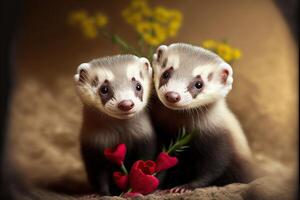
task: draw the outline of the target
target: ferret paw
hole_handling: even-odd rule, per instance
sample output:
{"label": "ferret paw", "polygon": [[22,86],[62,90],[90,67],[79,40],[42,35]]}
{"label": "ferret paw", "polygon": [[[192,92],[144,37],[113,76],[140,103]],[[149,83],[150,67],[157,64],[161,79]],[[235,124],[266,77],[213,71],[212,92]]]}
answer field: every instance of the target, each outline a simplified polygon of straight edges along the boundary
{"label": "ferret paw", "polygon": [[175,187],[170,189],[169,192],[170,193],[179,193],[180,194],[191,191],[192,190],[188,188],[183,186],[178,186],[180,187]]}

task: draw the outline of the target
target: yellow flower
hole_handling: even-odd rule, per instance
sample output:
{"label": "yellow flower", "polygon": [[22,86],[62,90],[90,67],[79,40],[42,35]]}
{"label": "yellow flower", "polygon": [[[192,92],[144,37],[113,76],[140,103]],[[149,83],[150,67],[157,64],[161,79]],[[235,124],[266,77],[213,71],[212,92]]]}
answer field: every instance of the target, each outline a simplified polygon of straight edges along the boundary
{"label": "yellow flower", "polygon": [[231,51],[231,47],[228,45],[224,43],[221,43],[217,45],[216,50],[218,54],[224,54],[232,52]]}
{"label": "yellow flower", "polygon": [[202,44],[203,47],[208,49],[214,52],[227,62],[231,62],[240,58],[242,53],[241,52],[239,49],[236,49],[232,47],[228,44],[223,42],[219,42],[214,40],[208,39],[210,40],[205,40]]}
{"label": "yellow flower", "polygon": [[81,25],[82,31],[83,33],[86,37],[91,39],[96,37],[98,33],[93,19],[91,18],[89,18],[82,21]]}
{"label": "yellow flower", "polygon": [[173,20],[181,21],[182,19],[182,13],[177,10],[171,10],[170,13],[171,17],[175,19]]}
{"label": "yellow flower", "polygon": [[87,38],[92,39],[96,38],[98,34],[96,29],[92,27],[89,27],[83,30],[83,32],[84,34]]}
{"label": "yellow flower", "polygon": [[174,11],[170,11],[170,15],[171,21],[169,22],[168,33],[169,31],[169,36],[172,37],[176,36],[176,35],[178,31],[181,26],[182,20],[182,14],[180,12],[173,10]]}
{"label": "yellow flower", "polygon": [[210,40],[205,40],[202,44],[203,47],[208,49],[212,49],[216,47],[217,43],[216,41],[209,39]]}
{"label": "yellow flower", "polygon": [[140,13],[147,16],[147,15],[151,14],[151,10],[149,6],[147,1],[145,0],[133,0],[130,5],[127,9],[133,14],[134,13]]}
{"label": "yellow flower", "polygon": [[167,23],[170,19],[170,15],[168,11],[163,7],[161,6],[157,6],[154,10],[153,15],[155,19],[156,20],[163,23]]}
{"label": "yellow flower", "polygon": [[233,59],[231,52],[221,52],[223,53],[219,53],[220,57],[221,57],[227,62],[231,62]]}
{"label": "yellow flower", "polygon": [[[132,1],[130,5],[126,9],[122,11],[122,15],[128,23],[132,24],[132,20],[131,22],[133,16],[137,16],[142,17],[150,16],[151,14],[151,10],[148,5],[146,0],[135,0],[133,1]],[[134,19],[133,21],[135,21]]]}
{"label": "yellow flower", "polygon": [[100,13],[96,13],[96,15],[94,17],[95,23],[98,27],[102,27],[106,26],[107,22],[108,24],[108,20],[107,16],[99,12]]}
{"label": "yellow flower", "polygon": [[146,18],[151,18],[153,14],[153,12],[150,8],[149,6],[142,6],[144,7],[140,7],[138,11],[135,11],[140,13]]}
{"label": "yellow flower", "polygon": [[128,23],[134,26],[137,26],[141,21],[142,23],[142,15],[139,13],[135,13],[133,14],[129,16],[128,15],[127,21]]}
{"label": "yellow flower", "polygon": [[84,20],[88,17],[87,11],[83,10],[77,10],[79,11],[75,11],[71,12],[69,16],[69,20],[70,24],[75,24]]}
{"label": "yellow flower", "polygon": [[162,37],[155,37],[150,34],[146,34],[145,36],[144,34],[144,38],[145,42],[152,46],[156,46],[162,43],[165,39]]}
{"label": "yellow flower", "polygon": [[217,46],[216,51],[225,61],[230,62],[231,62],[240,58],[241,57],[241,53],[240,50],[236,49],[234,49],[227,44],[222,43]]}
{"label": "yellow flower", "polygon": [[181,24],[179,21],[174,21],[170,22],[170,24],[168,30],[169,36],[172,37],[176,36],[177,33],[179,28],[180,28]]}
{"label": "yellow flower", "polygon": [[236,49],[233,51],[233,57],[235,60],[240,58],[241,56],[242,55],[240,50]]}
{"label": "yellow flower", "polygon": [[95,38],[98,36],[98,29],[104,27],[108,23],[108,19],[107,16],[100,12],[98,12],[93,15],[89,15],[87,11],[83,10],[78,10],[80,11],[75,11],[70,13],[69,18],[71,24],[74,25],[78,25],[85,37],[90,38],[90,39]]}
{"label": "yellow flower", "polygon": [[131,3],[130,7],[136,9],[142,9],[148,7],[148,3],[147,0],[133,0]]}
{"label": "yellow flower", "polygon": [[148,5],[148,0],[133,0],[128,7],[123,10],[122,15],[126,22],[133,26],[135,29],[142,37],[145,41],[147,43],[154,46],[160,43],[165,41],[168,37],[172,37],[176,35],[181,25],[182,19],[182,15],[179,11],[175,10],[169,10],[161,6],[159,6],[152,8]]}
{"label": "yellow flower", "polygon": [[165,40],[166,38],[166,33],[164,29],[161,25],[157,23],[148,22],[144,22],[137,25],[137,31],[142,37],[146,43],[152,46],[155,46],[159,44]]}
{"label": "yellow flower", "polygon": [[232,48],[227,44],[223,43],[219,43],[218,45],[217,43],[216,49],[217,50],[215,50],[217,54],[221,57],[227,62],[231,62],[233,60],[232,53]]}
{"label": "yellow flower", "polygon": [[147,22],[144,22],[137,24],[137,32],[141,34],[141,35],[151,32],[152,27],[151,24],[152,23]]}

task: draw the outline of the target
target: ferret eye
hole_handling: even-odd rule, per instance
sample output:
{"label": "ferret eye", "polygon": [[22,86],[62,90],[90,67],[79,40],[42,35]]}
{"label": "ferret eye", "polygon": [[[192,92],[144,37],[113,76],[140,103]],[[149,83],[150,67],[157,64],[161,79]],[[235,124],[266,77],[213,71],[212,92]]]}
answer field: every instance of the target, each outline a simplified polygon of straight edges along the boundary
{"label": "ferret eye", "polygon": [[136,84],[136,89],[137,91],[141,91],[142,89],[142,85],[139,83]]}
{"label": "ferret eye", "polygon": [[201,89],[203,87],[203,83],[201,81],[197,81],[194,86],[196,87],[194,88]]}
{"label": "ferret eye", "polygon": [[167,71],[165,71],[162,76],[163,79],[168,79],[170,77],[170,73]]}
{"label": "ferret eye", "polygon": [[109,88],[106,86],[101,86],[100,89],[101,94],[105,94],[104,95],[108,93],[109,92]]}

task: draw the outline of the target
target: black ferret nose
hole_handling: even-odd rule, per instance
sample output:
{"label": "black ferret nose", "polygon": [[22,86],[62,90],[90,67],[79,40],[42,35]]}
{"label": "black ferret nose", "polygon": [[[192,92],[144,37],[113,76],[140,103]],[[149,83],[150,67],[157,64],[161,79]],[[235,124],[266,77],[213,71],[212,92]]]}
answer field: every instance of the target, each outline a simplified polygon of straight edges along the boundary
{"label": "black ferret nose", "polygon": [[172,92],[167,92],[165,95],[166,100],[171,103],[175,103],[179,101],[180,101],[181,98],[179,94],[176,92],[170,91]]}
{"label": "black ferret nose", "polygon": [[123,100],[118,104],[118,108],[123,111],[127,111],[131,110],[134,106],[134,104],[132,100]]}

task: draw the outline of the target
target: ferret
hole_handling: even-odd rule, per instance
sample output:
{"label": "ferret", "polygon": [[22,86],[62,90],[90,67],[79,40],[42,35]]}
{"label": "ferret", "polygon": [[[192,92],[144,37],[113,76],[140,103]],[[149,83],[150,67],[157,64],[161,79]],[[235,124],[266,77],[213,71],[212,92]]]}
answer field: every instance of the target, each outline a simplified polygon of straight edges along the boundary
{"label": "ferret", "polygon": [[151,115],[157,136],[160,145],[168,146],[171,140],[175,140],[179,131],[184,127],[189,134],[194,130],[197,130],[191,142],[188,144],[189,148],[177,155],[179,159],[179,164],[168,171],[161,188],[166,189],[173,188],[188,189],[192,189],[214,185],[219,186],[235,182],[246,183],[253,179],[251,170],[252,156],[248,143],[239,123],[235,116],[229,109],[226,104],[225,98],[232,88],[233,78],[233,72],[231,66],[214,53],[205,49],[187,44],[177,43],[168,46],[163,45],[158,48],[153,56],[154,82],[157,97],[153,98]]}
{"label": "ferret", "polygon": [[85,167],[89,181],[96,191],[101,195],[116,195],[121,193],[112,180],[112,175],[114,171],[120,171],[120,168],[106,159],[103,153],[105,148],[109,147],[112,148],[121,143],[125,143],[127,147],[127,153],[125,161],[125,166],[129,170],[134,161],[141,159],[152,159],[155,153],[155,134],[148,114],[146,108],[151,89],[152,75],[152,69],[149,62],[146,58],[142,58],[132,55],[118,55],[114,56],[95,59],[87,63],[80,64],[74,77],[76,84],[76,88],[83,105],[83,115],[82,126],[80,136],[81,154],[84,161]]}

